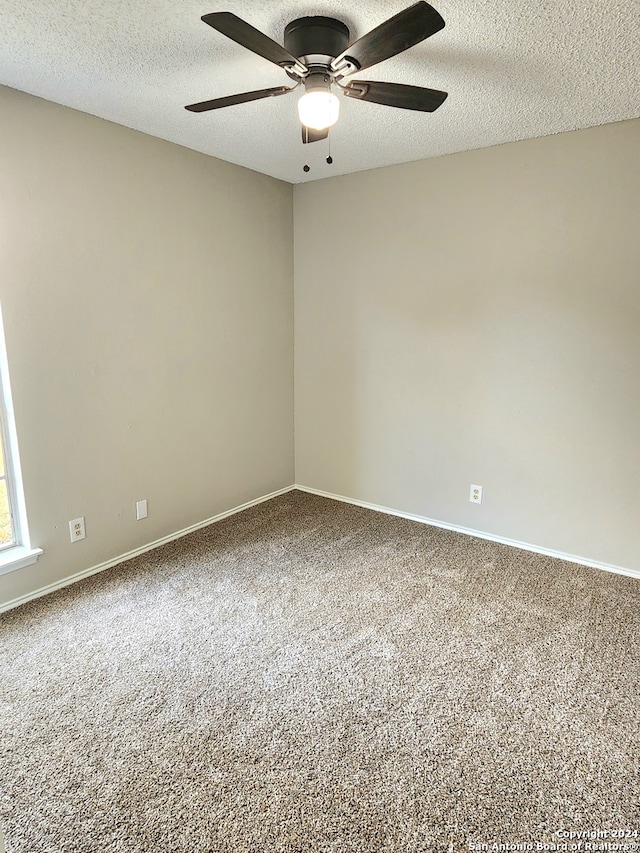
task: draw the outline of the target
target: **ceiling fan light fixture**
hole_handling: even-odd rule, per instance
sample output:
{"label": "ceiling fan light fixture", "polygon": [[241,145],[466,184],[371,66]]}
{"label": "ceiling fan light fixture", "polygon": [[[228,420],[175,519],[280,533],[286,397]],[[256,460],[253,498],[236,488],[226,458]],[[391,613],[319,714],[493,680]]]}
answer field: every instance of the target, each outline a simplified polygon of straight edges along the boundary
{"label": "ceiling fan light fixture", "polygon": [[330,91],[324,91],[316,89],[303,95],[298,102],[298,113],[302,125],[316,130],[323,130],[332,126],[337,122],[339,115],[339,99]]}
{"label": "ceiling fan light fixture", "polygon": [[301,123],[304,127],[319,131],[328,129],[337,122],[339,114],[339,99],[331,90],[331,77],[323,72],[312,72],[304,81],[305,93],[298,102],[298,112]]}

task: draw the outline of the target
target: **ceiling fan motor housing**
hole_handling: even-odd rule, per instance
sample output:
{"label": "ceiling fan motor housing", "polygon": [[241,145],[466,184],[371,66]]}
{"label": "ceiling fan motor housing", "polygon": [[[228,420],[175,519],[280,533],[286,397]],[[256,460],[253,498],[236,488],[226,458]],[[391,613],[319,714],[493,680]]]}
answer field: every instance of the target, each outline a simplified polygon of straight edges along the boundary
{"label": "ceiling fan motor housing", "polygon": [[292,55],[298,58],[308,66],[328,66],[331,59],[340,55],[348,47],[350,36],[349,28],[342,22],[332,18],[321,16],[314,16],[297,19],[286,25],[284,36],[284,46]]}

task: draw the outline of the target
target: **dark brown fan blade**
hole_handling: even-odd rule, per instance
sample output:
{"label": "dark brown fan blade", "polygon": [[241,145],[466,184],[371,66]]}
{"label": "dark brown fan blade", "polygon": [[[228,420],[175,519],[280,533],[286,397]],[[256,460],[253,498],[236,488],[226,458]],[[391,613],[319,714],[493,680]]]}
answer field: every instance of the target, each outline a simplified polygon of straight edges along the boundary
{"label": "dark brown fan blade", "polygon": [[359,70],[365,69],[392,57],[431,36],[445,26],[444,20],[434,8],[422,0],[384,22],[357,40],[331,62],[331,68],[338,70],[343,59],[352,60]]}
{"label": "dark brown fan blade", "polygon": [[439,108],[447,97],[447,92],[415,86],[381,82],[355,80],[348,84],[343,91],[346,96],[366,101],[409,110],[432,112]]}
{"label": "dark brown fan blade", "polygon": [[284,48],[263,33],[232,13],[228,12],[220,12],[203,15],[203,21],[233,41],[277,65],[284,67],[291,66],[301,66],[300,62]]}
{"label": "dark brown fan blade", "polygon": [[302,126],[302,140],[304,144],[310,143],[322,140],[327,138],[329,134],[329,129],[318,130],[304,126]]}
{"label": "dark brown fan blade", "polygon": [[292,87],[276,87],[237,94],[197,103],[185,106],[185,109],[194,112],[202,112],[221,108],[274,96],[282,95],[292,90]]}

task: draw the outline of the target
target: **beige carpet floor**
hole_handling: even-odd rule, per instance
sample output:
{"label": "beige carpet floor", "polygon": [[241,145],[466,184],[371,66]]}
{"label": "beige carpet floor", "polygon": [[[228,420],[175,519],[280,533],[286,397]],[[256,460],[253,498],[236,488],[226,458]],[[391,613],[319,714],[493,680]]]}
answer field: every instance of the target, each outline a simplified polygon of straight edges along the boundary
{"label": "beige carpet floor", "polygon": [[640,832],[640,582],[293,491],[8,614],[0,619],[2,680],[0,686],[0,819],[9,853],[177,853],[181,851],[235,853],[378,851],[458,853],[479,845],[561,843],[566,832]]}

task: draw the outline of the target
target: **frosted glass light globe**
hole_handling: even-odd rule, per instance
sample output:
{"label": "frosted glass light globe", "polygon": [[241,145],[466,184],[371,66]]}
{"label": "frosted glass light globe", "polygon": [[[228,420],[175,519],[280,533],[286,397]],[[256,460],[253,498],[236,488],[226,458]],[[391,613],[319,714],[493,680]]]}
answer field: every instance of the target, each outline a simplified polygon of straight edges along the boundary
{"label": "frosted glass light globe", "polygon": [[298,112],[301,123],[306,127],[317,130],[323,130],[332,126],[337,122],[339,114],[339,99],[330,91],[315,90],[305,93],[298,102]]}

